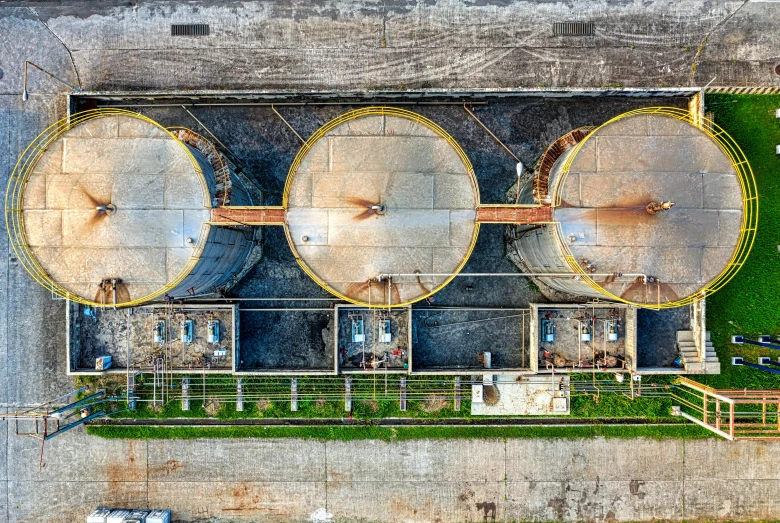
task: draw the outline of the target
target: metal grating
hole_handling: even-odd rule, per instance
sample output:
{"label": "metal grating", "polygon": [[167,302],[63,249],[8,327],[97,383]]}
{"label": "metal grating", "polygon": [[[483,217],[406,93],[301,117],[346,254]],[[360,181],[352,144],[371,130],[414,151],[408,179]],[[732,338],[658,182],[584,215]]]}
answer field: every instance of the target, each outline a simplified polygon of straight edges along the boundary
{"label": "metal grating", "polygon": [[209,24],[171,24],[171,36],[208,36],[210,33],[210,28]]}
{"label": "metal grating", "polygon": [[553,24],[553,32],[554,36],[594,36],[595,32],[595,27],[593,22],[559,22]]}

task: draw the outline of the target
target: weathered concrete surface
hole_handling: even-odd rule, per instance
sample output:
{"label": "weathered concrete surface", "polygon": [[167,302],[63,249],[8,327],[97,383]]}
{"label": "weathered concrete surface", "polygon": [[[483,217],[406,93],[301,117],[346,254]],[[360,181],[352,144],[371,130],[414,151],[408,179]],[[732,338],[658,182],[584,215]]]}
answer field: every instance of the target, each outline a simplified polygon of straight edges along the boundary
{"label": "weathered concrete surface", "polygon": [[[0,338],[0,405],[19,406],[55,397],[72,385],[65,375],[65,354],[62,350],[65,334],[62,328],[65,313],[64,302],[52,301],[50,293],[33,281],[17,261],[15,255],[8,245],[8,237],[4,229],[0,235],[0,274],[6,275],[0,279],[0,321],[8,328]],[[5,187],[16,158],[32,139],[54,121],[65,115],[65,99],[33,94],[24,105],[20,96],[0,96],[0,168],[0,184]],[[0,227],[5,228],[5,219]]]}
{"label": "weathered concrete surface", "polygon": [[[54,2],[25,7],[5,7],[2,35],[13,35],[14,59],[1,62],[4,68],[18,67],[26,58],[41,63],[88,89],[225,88],[267,87],[296,89],[398,87],[571,87],[704,85],[717,75],[717,85],[780,85],[780,78],[773,74],[779,37],[775,31],[780,15],[775,3],[701,0],[633,2],[611,0],[537,3],[529,1],[468,3],[451,0],[429,2],[363,0],[359,2],[312,3],[299,1],[229,4],[207,2],[103,3],[74,2],[64,6]],[[593,21],[596,37],[554,37],[553,22]],[[209,37],[171,37],[170,23],[205,23],[212,27]],[[33,45],[38,36],[52,40],[73,56],[52,62],[45,49]],[[0,92],[20,92],[19,79],[0,83]],[[52,80],[34,75],[34,89],[51,88]]]}
{"label": "weathered concrete surface", "polygon": [[560,440],[473,440],[324,442],[307,440],[192,440],[118,441],[88,437],[80,429],[57,438],[47,445],[44,469],[38,469],[39,441],[12,436],[8,443],[8,481],[0,482],[0,494],[8,487],[8,510],[0,511],[0,521],[19,522],[40,521],[39,509],[49,503],[46,521],[78,522],[96,505],[171,507],[177,520],[289,522],[307,520],[320,507],[333,514],[335,521],[509,521],[513,520],[612,521],[697,518],[777,519],[780,509],[774,501],[780,492],[780,474],[769,458],[776,444],[761,442],[730,443],[724,440]]}

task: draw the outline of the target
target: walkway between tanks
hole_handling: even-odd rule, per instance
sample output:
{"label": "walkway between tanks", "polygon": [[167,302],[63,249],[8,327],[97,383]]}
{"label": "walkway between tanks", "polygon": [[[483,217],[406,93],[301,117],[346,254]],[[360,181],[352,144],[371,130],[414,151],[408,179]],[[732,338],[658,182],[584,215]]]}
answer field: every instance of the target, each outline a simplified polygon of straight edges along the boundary
{"label": "walkway between tanks", "polygon": [[45,468],[38,470],[39,441],[8,435],[7,481],[0,482],[0,521],[39,521],[42,506],[51,522],[81,521],[96,506],[170,506],[177,521],[204,518],[239,518],[243,521],[288,521],[308,518],[322,508],[338,520],[461,522],[465,521],[560,520],[618,520],[748,518],[777,519],[780,510],[774,501],[780,493],[780,471],[766,456],[772,444],[757,442],[730,443],[722,440],[517,439],[330,442],[294,439],[151,440],[143,441],[107,440],[88,436],[80,429],[52,441],[45,452]]}

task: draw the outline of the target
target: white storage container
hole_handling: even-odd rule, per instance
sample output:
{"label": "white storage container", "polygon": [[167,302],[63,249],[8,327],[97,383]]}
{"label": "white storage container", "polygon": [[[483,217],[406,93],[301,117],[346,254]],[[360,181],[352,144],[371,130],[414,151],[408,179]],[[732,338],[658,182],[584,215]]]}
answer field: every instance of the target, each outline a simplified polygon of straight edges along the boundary
{"label": "white storage container", "polygon": [[91,514],[87,516],[86,523],[106,523],[107,517],[111,514],[111,509],[105,508],[98,508],[91,513]]}
{"label": "white storage container", "polygon": [[124,523],[125,519],[130,517],[132,511],[121,509],[116,509],[118,510],[113,510],[107,518],[105,523]]}
{"label": "white storage container", "polygon": [[152,510],[146,519],[146,523],[170,523],[170,510]]}
{"label": "white storage container", "polygon": [[150,511],[146,510],[139,510],[137,509],[132,511],[130,518],[125,521],[125,523],[146,523],[147,516],[148,516]]}

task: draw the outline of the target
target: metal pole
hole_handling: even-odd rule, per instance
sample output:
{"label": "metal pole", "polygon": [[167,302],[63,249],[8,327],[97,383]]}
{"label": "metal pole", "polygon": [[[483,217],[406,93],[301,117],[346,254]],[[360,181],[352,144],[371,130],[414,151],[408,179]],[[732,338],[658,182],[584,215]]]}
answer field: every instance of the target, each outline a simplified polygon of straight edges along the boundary
{"label": "metal pole", "polygon": [[762,342],[746,339],[742,336],[734,336],[734,342],[738,344],[743,343],[771,349],[776,350],[780,350],[780,345],[776,345],[771,343]]}
{"label": "metal pole", "polygon": [[34,63],[29,61],[24,61],[23,84],[23,101],[27,101],[29,98],[29,93],[27,89],[27,69],[28,65],[32,65],[32,66],[46,74],[52,78],[69,87],[73,90],[77,92],[82,92],[81,89],[63,80],[55,75],[44,69]]}

